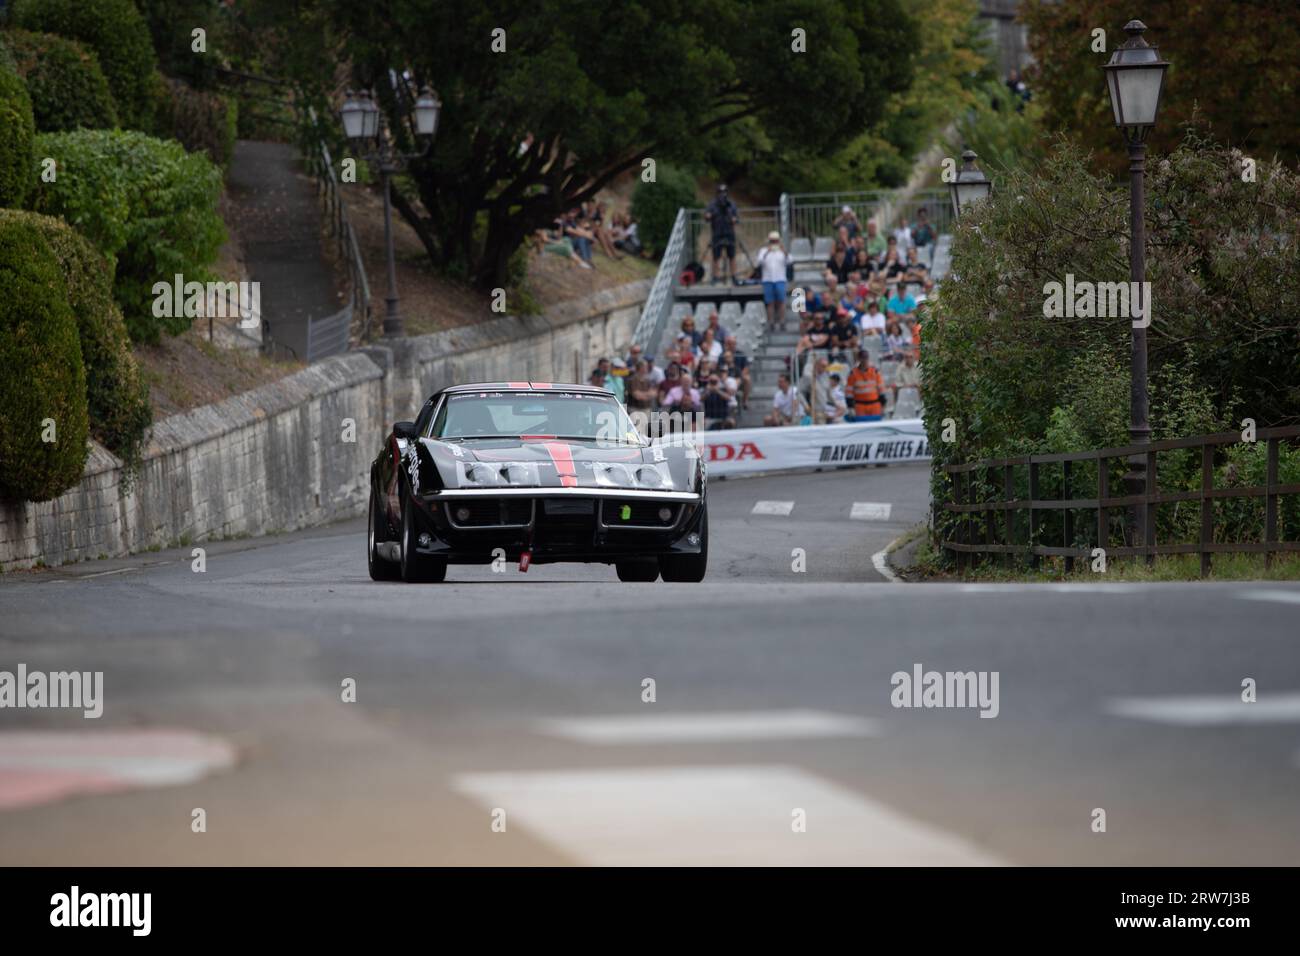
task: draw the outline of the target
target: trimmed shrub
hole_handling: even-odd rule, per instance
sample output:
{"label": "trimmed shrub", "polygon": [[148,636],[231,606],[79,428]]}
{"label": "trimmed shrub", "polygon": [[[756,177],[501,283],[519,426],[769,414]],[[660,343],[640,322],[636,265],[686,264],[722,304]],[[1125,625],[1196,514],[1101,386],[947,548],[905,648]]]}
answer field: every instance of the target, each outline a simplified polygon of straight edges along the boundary
{"label": "trimmed shrub", "polygon": [[181,143],[189,152],[204,152],[215,163],[224,168],[228,166],[235,145],[237,124],[236,102],[232,98],[213,92],[198,90],[179,80],[167,78],[161,88],[162,94],[158,115],[160,131],[166,132]]}
{"label": "trimmed shrub", "polygon": [[631,213],[639,222],[638,233],[643,243],[657,254],[662,254],[671,234],[679,207],[694,207],[696,203],[694,179],[687,174],[672,167],[659,164],[656,182],[638,182],[632,197]]}
{"label": "trimmed shrub", "polygon": [[157,72],[157,63],[148,27],[131,0],[17,0],[12,11],[12,20],[18,26],[31,30],[52,33],[82,42],[95,51],[116,103],[120,121],[130,128],[150,130],[153,126],[151,85]]}
{"label": "trimmed shrub", "polygon": [[129,131],[83,130],[66,133],[42,134],[36,139],[40,155],[56,158],[60,173],[55,183],[39,182],[35,210],[60,216],[83,233],[116,267],[113,295],[120,306],[133,341],[157,343],[162,332],[176,335],[188,328],[192,320],[183,316],[154,317],[152,287],[159,281],[170,282],[177,272],[188,281],[206,282],[213,278],[209,270],[225,238],[224,225],[216,209],[222,186],[220,171],[204,155],[187,153],[180,144]]}
{"label": "trimmed shrub", "polygon": [[67,288],[58,259],[38,228],[26,222],[10,219],[0,224],[0,499],[45,501],[53,499],[80,480],[88,452],[87,439],[88,428],[84,370],[76,323],[67,300]]}
{"label": "trimmed shrub", "polygon": [[106,79],[95,55],[80,43],[51,34],[15,30],[7,33],[6,38],[13,55],[17,71],[25,80],[32,102],[33,115],[39,131],[60,131],[81,128],[113,128],[118,122],[116,107]]}
{"label": "trimmed shrub", "polygon": [[40,231],[60,263],[67,286],[68,302],[76,319],[86,379],[86,396],[91,435],[130,465],[138,464],[145,433],[153,418],[147,389],[135,359],[123,317],[112,298],[113,268],[87,240],[60,219],[17,210],[0,210],[0,229],[12,223],[27,223]]}
{"label": "trimmed shrub", "polygon": [[0,207],[21,207],[29,196],[35,180],[36,167],[33,147],[35,132],[31,101],[22,79],[12,70],[0,65]]}
{"label": "trimmed shrub", "polygon": [[[161,69],[167,76],[181,78],[194,87],[208,89],[214,85],[222,58],[218,51],[223,45],[225,18],[221,17],[221,0],[134,0],[148,27]],[[202,27],[206,33],[206,54],[194,52],[192,30]]]}

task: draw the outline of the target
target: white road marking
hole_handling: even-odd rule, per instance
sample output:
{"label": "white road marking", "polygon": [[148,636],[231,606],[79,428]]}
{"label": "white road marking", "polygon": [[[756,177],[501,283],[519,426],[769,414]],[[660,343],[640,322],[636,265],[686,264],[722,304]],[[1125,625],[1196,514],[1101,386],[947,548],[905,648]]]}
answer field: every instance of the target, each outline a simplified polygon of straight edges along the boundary
{"label": "white road marking", "polygon": [[[676,766],[564,771],[477,773],[456,775],[452,786],[488,808],[504,808],[509,826],[519,826],[581,864],[604,866],[635,865],[999,865],[1004,862],[960,837],[905,816],[883,804],[794,767],[774,765],[706,767]],[[806,832],[793,831],[796,809],[806,814]]]}
{"label": "white road marking", "polygon": [[895,544],[900,539],[896,538],[883,549],[872,555],[872,562],[876,571],[890,583],[900,583],[901,580],[889,565],[888,554]]}
{"label": "white road marking", "polygon": [[781,501],[761,500],[754,503],[751,514],[756,515],[789,516],[794,506],[794,501]]}
{"label": "white road marking", "polygon": [[850,519],[857,520],[884,521],[889,520],[892,508],[891,503],[865,502],[854,502],[851,508]]}
{"label": "white road marking", "polygon": [[1236,595],[1239,599],[1274,602],[1300,604],[1300,590],[1265,590],[1261,589],[1245,591]]}
{"label": "white road marking", "polygon": [[1109,700],[1103,708],[1106,712],[1119,716],[1181,726],[1222,726],[1240,724],[1287,723],[1300,722],[1300,692],[1274,692],[1258,691],[1258,700],[1253,703],[1243,702],[1239,694],[1124,698]]}
{"label": "white road marking", "polygon": [[546,719],[539,721],[538,729],[544,734],[594,745],[646,744],[877,736],[879,729],[878,721],[851,716],[810,710],[678,713]]}

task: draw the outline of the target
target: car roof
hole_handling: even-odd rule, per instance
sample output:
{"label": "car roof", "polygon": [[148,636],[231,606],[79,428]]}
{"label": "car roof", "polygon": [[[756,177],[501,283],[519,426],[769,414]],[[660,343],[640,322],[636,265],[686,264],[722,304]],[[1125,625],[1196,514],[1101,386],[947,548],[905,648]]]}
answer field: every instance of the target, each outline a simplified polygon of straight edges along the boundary
{"label": "car roof", "polygon": [[453,394],[489,391],[510,391],[533,392],[543,391],[560,392],[578,392],[612,397],[613,393],[604,388],[590,385],[524,381],[475,383],[449,386],[440,391],[446,394]]}

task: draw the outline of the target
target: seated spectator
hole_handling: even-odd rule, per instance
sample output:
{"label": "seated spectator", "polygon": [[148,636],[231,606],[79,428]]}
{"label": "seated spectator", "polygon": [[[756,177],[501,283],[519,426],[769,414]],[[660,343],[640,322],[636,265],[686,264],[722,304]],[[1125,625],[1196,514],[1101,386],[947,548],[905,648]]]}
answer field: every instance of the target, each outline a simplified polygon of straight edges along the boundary
{"label": "seated spectator", "polygon": [[904,217],[900,217],[898,225],[893,234],[893,237],[896,241],[897,247],[900,253],[900,259],[906,255],[907,250],[913,246],[914,240],[909,225]]}
{"label": "seated spectator", "polygon": [[885,333],[887,322],[885,314],[880,311],[878,299],[873,295],[866,301],[865,310],[858,317],[858,325],[864,337],[880,337]]}
{"label": "seated spectator", "polygon": [[698,349],[699,357],[715,361],[721,356],[723,348],[722,343],[715,337],[714,329],[711,325],[703,331]]}
{"label": "seated spectator", "polygon": [[802,419],[804,406],[798,390],[793,386],[789,374],[781,373],[778,378],[778,385],[773,397],[772,410],[764,419],[764,425],[770,427],[795,425]]}
{"label": "seated spectator", "polygon": [[891,294],[886,307],[888,314],[900,318],[911,315],[916,309],[916,302],[900,282],[892,287]]}
{"label": "seated spectator", "polygon": [[928,276],[928,270],[926,265],[919,260],[918,249],[914,246],[908,250],[903,281],[913,283],[922,283]]}
{"label": "seated spectator", "polygon": [[726,327],[721,325],[718,312],[715,311],[710,313],[705,331],[711,330],[715,341],[719,343],[724,342],[730,333]]}
{"label": "seated spectator", "polygon": [[723,387],[720,377],[716,373],[710,375],[703,389],[702,405],[707,429],[712,430],[735,427],[735,422],[730,413],[731,404],[730,397]]}
{"label": "seated spectator", "polygon": [[693,315],[687,314],[683,318],[680,324],[680,332],[689,337],[691,348],[694,349],[698,347],[702,337],[702,333],[696,329],[696,325]]}
{"label": "seated spectator", "polygon": [[847,281],[848,275],[854,266],[854,261],[851,255],[843,244],[837,242],[833,251],[826,263],[826,270],[832,273],[836,278],[838,283],[843,283]]}
{"label": "seated spectator", "polygon": [[691,336],[684,332],[679,334],[677,342],[679,354],[678,363],[686,370],[692,368],[696,359],[696,349],[691,340]]}
{"label": "seated spectator", "polygon": [[880,372],[871,363],[869,354],[865,349],[858,352],[858,363],[849,373],[847,391],[848,400],[851,404],[852,414],[845,417],[851,422],[880,420],[883,415],[884,385]]}
{"label": "seated spectator", "polygon": [[612,259],[618,260],[624,258],[614,245],[613,237],[605,222],[605,209],[603,203],[589,201],[582,204],[583,225],[592,233],[603,252]]}
{"label": "seated spectator", "polygon": [[747,409],[752,385],[752,374],[748,356],[738,348],[735,336],[729,336],[724,344],[723,362],[732,369],[732,373],[737,380],[737,392],[742,408]]}
{"label": "seated spectator", "polygon": [[918,307],[924,302],[928,301],[933,296],[936,287],[933,279],[927,277],[921,281],[921,290],[915,297]]}
{"label": "seated spectator", "polygon": [[804,311],[800,318],[802,322],[808,321],[807,317],[819,313],[828,316],[833,306],[828,292],[819,291],[813,292],[810,296],[805,289]]}
{"label": "seated spectator", "polygon": [[653,409],[657,395],[656,387],[650,376],[647,360],[638,360],[625,384],[625,405],[629,411],[649,412]]}
{"label": "seated spectator", "polygon": [[576,252],[582,259],[588,267],[592,267],[592,245],[595,238],[594,233],[583,225],[579,209],[572,209],[563,221],[563,234],[570,239]]}
{"label": "seated spectator", "polygon": [[916,363],[915,351],[909,349],[905,353],[903,363],[895,372],[893,386],[894,401],[896,406],[900,389],[909,388],[915,388],[918,397],[921,393],[921,384],[920,367]]}
{"label": "seated spectator", "polygon": [[635,370],[637,362],[641,360],[642,354],[642,347],[635,343],[630,345],[625,360],[627,367],[631,370]]}
{"label": "seated spectator", "polygon": [[891,317],[887,322],[884,334],[884,347],[882,353],[882,360],[894,362],[899,362],[903,360],[903,356],[911,351],[910,335],[904,333],[898,319]]}
{"label": "seated spectator", "polygon": [[904,277],[907,271],[907,266],[899,258],[897,252],[892,249],[886,255],[885,261],[881,265],[880,273],[887,282],[895,282]]}
{"label": "seated spectator", "polygon": [[846,230],[848,238],[851,240],[859,235],[861,231],[861,226],[858,218],[850,206],[845,205],[838,216],[831,225],[838,232],[842,229]]}
{"label": "seated spectator", "polygon": [[837,359],[852,353],[858,347],[858,329],[851,323],[849,311],[842,309],[837,311],[835,322],[831,324],[827,331],[827,339],[826,346],[829,350],[832,358]]}
{"label": "seated spectator", "polygon": [[588,269],[593,268],[579,256],[571,239],[566,235],[562,219],[557,219],[552,229],[540,229],[535,231],[533,237],[535,251],[540,254],[546,252],[566,257],[577,267]]}
{"label": "seated spectator", "polygon": [[657,386],[658,404],[666,407],[668,394],[679,385],[685,373],[679,363],[672,360],[666,367],[663,381]]}
{"label": "seated spectator", "polygon": [[590,374],[588,383],[594,387],[606,389],[605,374],[598,366]]}
{"label": "seated spectator", "polygon": [[824,409],[824,416],[827,424],[839,424],[843,423],[847,414],[847,408],[844,390],[841,386],[841,378],[839,374],[833,372],[829,377],[829,386],[827,390],[827,402]]}
{"label": "seated spectator", "polygon": [[694,384],[697,388],[703,388],[707,382],[709,375],[713,373],[715,366],[714,362],[702,356],[698,362],[697,367],[691,376]]}
{"label": "seated spectator", "polygon": [[828,319],[830,313],[838,302],[842,295],[838,276],[828,270],[824,277],[826,289],[823,295],[823,301],[827,303]]}
{"label": "seated spectator", "polygon": [[876,264],[867,253],[864,234],[858,233],[852,242],[851,250],[854,256],[855,265],[864,278],[868,277],[876,268]]}
{"label": "seated spectator", "polygon": [[[647,365],[649,378],[657,393],[657,389],[665,377],[664,371],[656,364],[654,356],[647,356],[644,360]],[[669,352],[673,351],[670,348]]]}
{"label": "seated spectator", "polygon": [[829,332],[823,315],[819,314],[813,318],[812,324],[796,345],[796,356],[809,349],[820,349],[826,347],[829,340]]}
{"label": "seated spectator", "polygon": [[615,247],[633,256],[640,256],[643,251],[643,245],[639,238],[639,228],[636,219],[629,215],[615,215],[611,230],[614,240]]}
{"label": "seated spectator", "polygon": [[678,412],[684,419],[699,410],[701,398],[699,391],[687,375],[683,374],[679,379],[677,384],[668,391],[663,402],[663,408],[670,412]]}
{"label": "seated spectator", "polygon": [[626,381],[629,371],[625,361],[621,358],[616,358],[611,361],[602,359],[602,364],[610,366],[606,376],[606,387],[622,402],[626,400]]}
{"label": "seated spectator", "polygon": [[882,260],[887,251],[887,243],[884,237],[879,234],[876,219],[870,219],[867,224],[865,246],[869,258],[878,262]]}

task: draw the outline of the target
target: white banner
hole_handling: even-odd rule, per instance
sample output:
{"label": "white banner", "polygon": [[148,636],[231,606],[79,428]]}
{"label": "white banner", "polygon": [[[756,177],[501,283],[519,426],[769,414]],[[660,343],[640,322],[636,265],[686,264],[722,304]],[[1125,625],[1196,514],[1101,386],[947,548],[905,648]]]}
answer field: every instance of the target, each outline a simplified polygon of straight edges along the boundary
{"label": "white banner", "polygon": [[[711,477],[767,471],[849,465],[925,461],[931,457],[923,423],[920,418],[851,424],[700,431],[689,437],[701,448]],[[684,437],[675,435],[661,439],[659,443],[671,443]]]}

